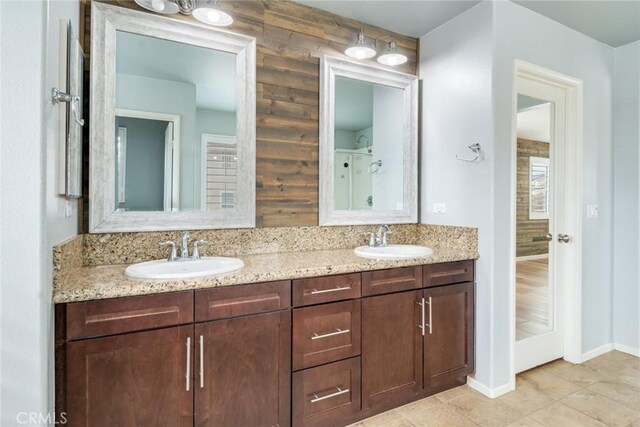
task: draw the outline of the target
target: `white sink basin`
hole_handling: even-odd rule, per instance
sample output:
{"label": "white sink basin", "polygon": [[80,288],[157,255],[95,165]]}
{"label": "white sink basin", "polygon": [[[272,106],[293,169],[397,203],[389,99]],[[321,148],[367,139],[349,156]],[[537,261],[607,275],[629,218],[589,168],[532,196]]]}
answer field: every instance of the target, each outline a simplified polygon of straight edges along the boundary
{"label": "white sink basin", "polygon": [[360,257],[374,259],[407,259],[431,256],[433,253],[432,249],[424,246],[406,245],[388,245],[386,246],[373,247],[365,246],[357,247],[354,251],[355,254]]}
{"label": "white sink basin", "polygon": [[162,260],[150,261],[131,265],[126,268],[125,273],[128,277],[142,279],[185,279],[227,273],[240,269],[244,266],[244,262],[240,259],[227,257],[203,257],[199,260],[179,261],[170,262],[166,260]]}

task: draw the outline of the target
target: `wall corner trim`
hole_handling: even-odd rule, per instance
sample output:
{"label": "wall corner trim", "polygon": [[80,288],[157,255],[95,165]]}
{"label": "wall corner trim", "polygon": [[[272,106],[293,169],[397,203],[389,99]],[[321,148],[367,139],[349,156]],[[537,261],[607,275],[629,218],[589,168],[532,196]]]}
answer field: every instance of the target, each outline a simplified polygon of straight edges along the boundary
{"label": "wall corner trim", "polygon": [[640,357],[640,348],[637,348],[621,344],[615,343],[613,345],[613,349],[619,351],[638,357]]}

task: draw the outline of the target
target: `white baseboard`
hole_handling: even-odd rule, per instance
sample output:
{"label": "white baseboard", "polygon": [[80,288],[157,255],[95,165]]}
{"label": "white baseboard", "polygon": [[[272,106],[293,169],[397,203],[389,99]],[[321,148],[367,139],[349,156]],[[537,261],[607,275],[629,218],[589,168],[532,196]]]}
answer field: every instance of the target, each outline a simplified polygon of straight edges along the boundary
{"label": "white baseboard", "polygon": [[606,344],[582,354],[582,355],[581,359],[579,363],[583,363],[591,359],[606,353],[613,350],[614,348],[613,344],[609,343],[611,344]]}
{"label": "white baseboard", "polygon": [[536,260],[543,259],[547,259],[549,255],[547,254],[539,254],[537,255],[533,255],[516,257],[516,262],[521,261]]}
{"label": "white baseboard", "polygon": [[613,345],[613,349],[638,357],[640,357],[640,348],[636,348],[629,346],[628,346],[621,344],[614,343]]}
{"label": "white baseboard", "polygon": [[467,377],[467,385],[473,389],[492,399],[503,395],[515,390],[515,383],[506,384],[496,388],[491,388],[480,382],[471,377]]}

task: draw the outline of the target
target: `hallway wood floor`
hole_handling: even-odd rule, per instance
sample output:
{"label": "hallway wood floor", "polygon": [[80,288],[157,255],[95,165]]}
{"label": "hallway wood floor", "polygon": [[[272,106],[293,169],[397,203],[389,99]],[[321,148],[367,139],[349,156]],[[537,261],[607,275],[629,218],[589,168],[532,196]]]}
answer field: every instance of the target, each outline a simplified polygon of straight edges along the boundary
{"label": "hallway wood floor", "polygon": [[519,340],[538,334],[550,331],[549,312],[548,257],[544,259],[517,261],[516,266],[516,339]]}

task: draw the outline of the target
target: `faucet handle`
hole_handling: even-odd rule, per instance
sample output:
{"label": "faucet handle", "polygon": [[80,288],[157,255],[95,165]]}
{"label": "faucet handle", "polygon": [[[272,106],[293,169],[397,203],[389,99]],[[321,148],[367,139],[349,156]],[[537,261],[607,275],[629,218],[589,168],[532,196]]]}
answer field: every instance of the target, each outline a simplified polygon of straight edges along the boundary
{"label": "faucet handle", "polygon": [[364,236],[368,236],[369,238],[369,246],[371,247],[375,246],[376,238],[375,233],[371,232],[367,232],[363,233]]}
{"label": "faucet handle", "polygon": [[171,246],[171,254],[169,258],[168,257],[168,261],[174,261],[177,257],[176,244],[172,241],[162,241],[158,243],[158,246]]}
{"label": "faucet handle", "polygon": [[387,236],[391,234],[394,234],[394,232],[387,230],[388,231],[383,231],[382,236],[382,245],[385,246],[386,246],[388,242],[387,241]]}
{"label": "faucet handle", "polygon": [[199,249],[199,245],[205,245],[210,243],[209,241],[200,239],[202,240],[198,240],[193,243],[193,252],[192,257],[195,259],[200,259]]}

